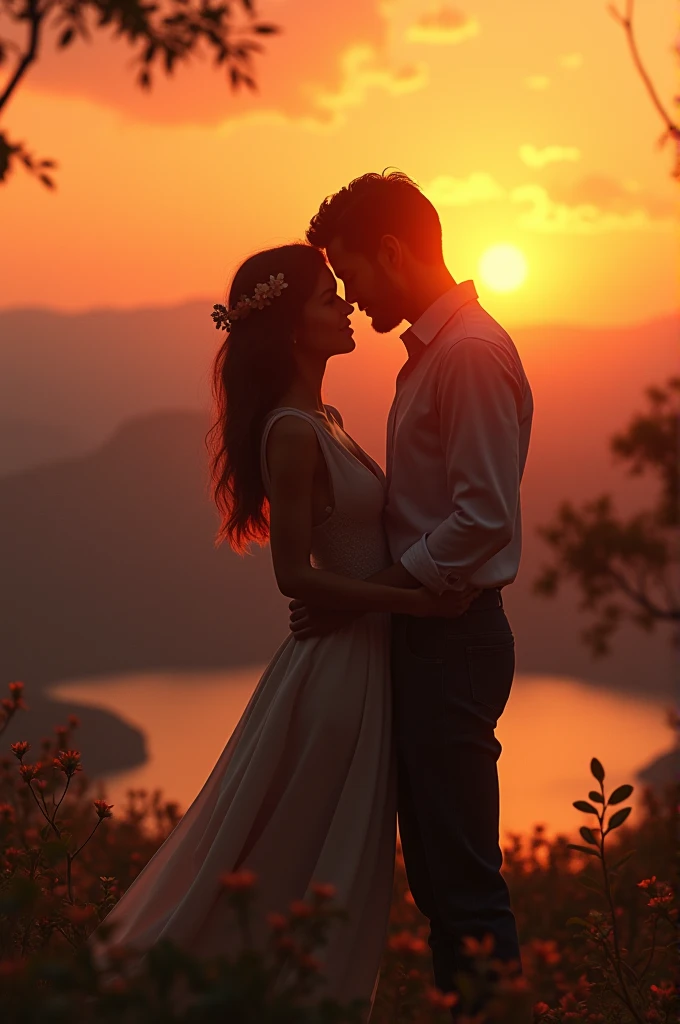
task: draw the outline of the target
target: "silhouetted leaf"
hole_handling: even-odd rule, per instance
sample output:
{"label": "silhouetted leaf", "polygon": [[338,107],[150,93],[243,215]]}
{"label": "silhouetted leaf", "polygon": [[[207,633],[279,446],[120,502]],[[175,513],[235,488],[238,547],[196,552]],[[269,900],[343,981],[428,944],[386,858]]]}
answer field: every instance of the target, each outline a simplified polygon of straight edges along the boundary
{"label": "silhouetted leaf", "polygon": [[636,851],[634,850],[630,850],[611,867],[609,868],[610,872],[616,872],[633,856]]}
{"label": "silhouetted leaf", "polygon": [[55,184],[53,180],[49,176],[45,174],[40,174],[39,179],[45,186],[51,189],[55,188]]}
{"label": "silhouetted leaf", "polygon": [[591,891],[595,892],[599,895],[604,895],[604,888],[592,879],[582,875],[583,876],[577,876],[577,881],[586,888]]}
{"label": "silhouetted leaf", "polygon": [[275,34],[279,32],[279,30],[276,26],[268,24],[259,24],[255,27],[254,31],[259,34]]}
{"label": "silhouetted leaf", "polygon": [[590,768],[593,775],[599,782],[603,782],[605,777],[605,772],[604,768],[601,763],[597,758],[592,758]]}
{"label": "silhouetted leaf", "polygon": [[587,847],[576,844],[568,844],[569,848],[585,854],[591,855],[599,858],[600,854],[598,850],[590,847]]}
{"label": "silhouetted leaf", "polygon": [[64,48],[68,46],[73,40],[75,36],[75,31],[72,27],[68,27],[62,34],[59,39],[58,44],[60,48]]}
{"label": "silhouetted leaf", "polygon": [[598,842],[594,835],[592,830],[586,826],[582,826],[579,831],[583,839],[588,843],[592,845],[598,845]]}
{"label": "silhouetted leaf", "polygon": [[610,831],[617,828],[625,822],[631,812],[632,808],[630,807],[626,807],[616,812],[609,820],[607,831]]}
{"label": "silhouetted leaf", "polygon": [[594,791],[590,791],[588,795],[590,800],[596,803],[604,804],[604,798],[600,792]]}
{"label": "silhouetted leaf", "polygon": [[616,788],[608,800],[608,805],[614,805],[620,803],[626,799],[632,794],[634,787],[628,784],[624,784]]}
{"label": "silhouetted leaf", "polygon": [[573,803],[573,805],[576,809],[589,814],[598,815],[597,810],[591,804],[586,801],[578,800]]}

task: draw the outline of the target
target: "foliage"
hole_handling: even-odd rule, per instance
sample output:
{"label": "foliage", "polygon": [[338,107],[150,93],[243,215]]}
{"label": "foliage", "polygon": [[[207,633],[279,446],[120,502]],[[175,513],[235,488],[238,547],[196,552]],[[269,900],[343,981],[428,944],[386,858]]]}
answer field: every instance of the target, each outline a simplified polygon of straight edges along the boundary
{"label": "foliage", "polygon": [[[165,0],[159,3],[146,0],[0,0],[0,15],[9,19],[13,30],[9,36],[0,36],[0,66],[10,64],[5,85],[0,87],[0,113],[4,109],[32,66],[38,59],[47,37],[55,37],[58,49],[65,49],[78,39],[90,41],[94,32],[108,30],[133,49],[137,83],[144,89],[150,89],[157,69],[171,76],[177,65],[208,53],[216,67],[225,66],[232,89],[256,87],[252,69],[253,54],[261,52],[259,37],[276,33],[279,29],[256,18],[253,0]],[[35,158],[22,142],[12,141],[0,130],[0,183],[5,182],[14,163],[20,162],[47,187],[55,187],[50,172],[56,165],[54,161]],[[25,33],[23,46],[14,41],[18,31]]]}
{"label": "foliage", "polygon": [[568,501],[561,505],[552,523],[539,529],[539,533],[553,550],[554,562],[545,568],[535,583],[536,592],[548,596],[554,595],[564,580],[571,579],[577,584],[581,595],[580,607],[593,614],[594,621],[582,634],[584,641],[596,656],[609,652],[612,635],[627,620],[648,631],[659,623],[680,623],[680,595],[676,590],[680,560],[680,468],[678,444],[680,421],[680,378],[670,378],[664,387],[647,388],[648,410],[633,417],[626,430],[611,440],[611,452],[626,464],[630,475],[647,475],[655,480],[655,490],[650,486],[650,508],[625,519],[617,514],[611,496],[603,495],[576,508]]}
{"label": "foliage", "polygon": [[[265,949],[252,950],[248,922],[257,878],[245,869],[220,877],[231,909],[236,953],[201,961],[167,941],[157,944],[139,967],[130,951],[112,941],[108,971],[93,962],[86,937],[108,912],[179,820],[177,807],[143,791],[128,791],[129,802],[119,816],[105,800],[92,800],[77,750],[70,749],[71,733],[79,723],[72,717],[68,727],[56,727],[56,743],[45,737],[38,760],[28,764],[29,745],[24,741],[10,745],[12,756],[0,759],[0,999],[8,1024],[86,1024],[237,1021],[241,1024],[348,1024],[366,1019],[361,1004],[345,1005],[324,997],[317,955],[342,917],[330,885],[313,885],[307,899],[292,904],[287,914],[269,915],[270,937]],[[677,1017],[678,997],[671,980],[671,957],[677,922],[675,898],[668,881],[674,871],[677,796],[669,792],[667,806],[648,792],[642,821],[632,830],[624,803],[633,788],[623,784],[607,795],[603,766],[594,758],[591,769],[598,785],[574,807],[598,823],[581,828],[582,845],[570,844],[564,835],[549,840],[539,826],[529,838],[513,836],[505,853],[505,868],[522,941],[523,977],[495,961],[490,936],[469,937],[465,948],[475,967],[471,975],[459,979],[460,996],[438,992],[432,982],[426,924],[409,894],[402,858],[398,856],[388,940],[371,1024],[445,1024],[453,1004],[462,1011],[461,1024],[522,1024],[533,1015],[537,1024],[668,1024]],[[0,735],[14,715],[25,709],[22,683],[13,683],[0,709]],[[468,1012],[481,993],[488,997],[487,1012],[473,1016]]]}

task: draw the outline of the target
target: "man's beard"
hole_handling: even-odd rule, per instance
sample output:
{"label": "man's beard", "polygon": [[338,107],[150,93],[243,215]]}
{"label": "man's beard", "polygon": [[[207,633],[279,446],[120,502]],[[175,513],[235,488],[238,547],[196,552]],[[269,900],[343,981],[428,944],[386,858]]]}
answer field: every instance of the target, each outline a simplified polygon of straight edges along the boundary
{"label": "man's beard", "polygon": [[377,312],[371,311],[371,326],[376,333],[383,334],[388,333],[400,325],[404,318],[400,310],[402,303],[402,296],[389,279],[383,277],[381,284],[381,294]]}
{"label": "man's beard", "polygon": [[373,330],[379,334],[384,334],[388,333],[400,325],[403,321],[403,317],[396,314],[381,313],[371,319],[371,325]]}

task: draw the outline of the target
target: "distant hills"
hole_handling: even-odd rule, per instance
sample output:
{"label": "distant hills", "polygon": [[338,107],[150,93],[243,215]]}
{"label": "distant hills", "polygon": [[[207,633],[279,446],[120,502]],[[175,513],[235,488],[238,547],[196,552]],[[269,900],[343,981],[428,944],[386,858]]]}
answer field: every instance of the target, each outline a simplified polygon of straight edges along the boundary
{"label": "distant hills", "polygon": [[[0,312],[0,407],[16,441],[0,445],[5,475],[0,477],[0,681],[21,678],[36,691],[53,681],[143,669],[208,668],[263,662],[286,635],[286,602],[276,591],[267,550],[243,559],[212,544],[217,521],[207,491],[205,435],[210,362],[218,337],[206,322],[209,304],[195,303],[173,309],[63,315],[36,310]],[[631,692],[671,695],[671,654],[661,634],[649,637],[630,630],[609,659],[593,662],[577,637],[583,624],[571,593],[549,603],[532,597],[530,585],[545,553],[534,531],[563,497],[580,500],[610,488],[627,509],[644,501],[645,481],[624,481],[611,465],[605,441],[642,404],[641,389],[673,372],[677,361],[677,322],[666,320],[636,328],[582,331],[562,326],[513,331],[536,395],[536,421],[524,487],[525,553],[520,579],[507,592],[506,604],[517,636],[520,671],[567,675]],[[329,372],[328,399],[342,409],[348,429],[379,458],[384,444],[384,421],[401,355],[398,345],[360,330],[358,353],[335,361]]]}

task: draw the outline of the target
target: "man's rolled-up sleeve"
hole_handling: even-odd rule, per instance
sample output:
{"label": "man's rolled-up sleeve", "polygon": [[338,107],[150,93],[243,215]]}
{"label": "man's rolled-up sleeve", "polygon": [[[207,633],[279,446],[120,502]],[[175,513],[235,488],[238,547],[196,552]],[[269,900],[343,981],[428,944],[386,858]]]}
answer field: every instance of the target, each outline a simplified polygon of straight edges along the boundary
{"label": "man's rolled-up sleeve", "polygon": [[438,594],[463,588],[480,567],[510,542],[513,534],[519,499],[519,410],[521,399],[521,386],[509,357],[499,345],[484,339],[465,338],[445,352],[437,379],[437,408],[451,504],[451,514],[433,530],[419,539],[400,557],[404,567],[428,589]]}

